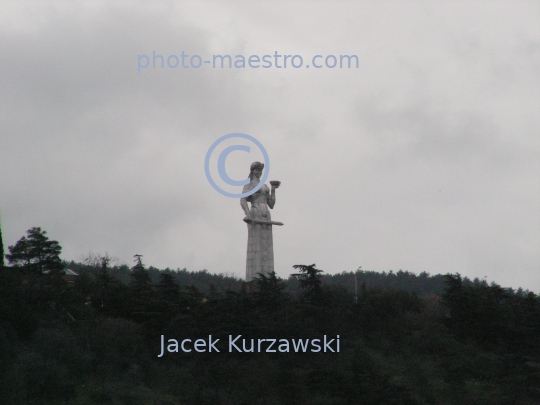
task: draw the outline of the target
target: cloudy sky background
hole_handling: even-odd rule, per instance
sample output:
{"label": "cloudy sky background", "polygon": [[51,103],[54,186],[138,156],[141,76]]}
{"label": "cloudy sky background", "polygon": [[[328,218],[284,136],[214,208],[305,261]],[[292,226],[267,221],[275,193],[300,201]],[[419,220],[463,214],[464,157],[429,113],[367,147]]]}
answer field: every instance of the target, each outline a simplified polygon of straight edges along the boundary
{"label": "cloudy sky background", "polygon": [[[272,217],[286,225],[273,228],[276,272],[286,278],[294,264],[315,264],[329,273],[362,269],[439,273],[456,272],[509,286],[540,290],[540,2],[322,2],[231,2],[221,1],[124,3],[94,2],[69,3],[4,1],[0,5],[0,196],[5,246],[14,244],[30,227],[39,226],[63,246],[63,259],[79,260],[90,251],[102,254],[106,252],[131,266],[134,254],[142,254],[146,265],[244,275],[247,232],[238,200],[222,196],[209,185],[204,173],[204,157],[211,144],[221,136],[235,131],[252,135],[264,145],[272,161],[269,179],[282,180]],[[313,55],[357,54],[361,63],[358,69],[211,69],[147,69],[137,73],[137,56],[143,54],[179,55],[181,51],[209,58],[214,54],[300,54],[307,64]],[[249,174],[249,164],[261,155],[234,152],[228,161],[229,176],[239,179]]]}

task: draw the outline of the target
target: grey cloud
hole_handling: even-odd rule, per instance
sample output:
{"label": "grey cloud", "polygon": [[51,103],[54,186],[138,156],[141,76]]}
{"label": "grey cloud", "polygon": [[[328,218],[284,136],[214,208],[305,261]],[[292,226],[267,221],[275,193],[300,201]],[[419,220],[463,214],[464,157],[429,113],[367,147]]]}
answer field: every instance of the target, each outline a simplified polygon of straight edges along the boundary
{"label": "grey cloud", "polygon": [[[506,7],[471,5],[401,5],[389,10],[372,3],[345,3],[337,5],[298,3],[294,9],[305,10],[305,24],[298,25],[295,18],[280,18],[289,6],[279,3],[276,10],[258,2],[240,10],[225,3],[151,3],[118,6],[105,3],[69,7],[45,5],[33,15],[14,11],[13,23],[2,25],[0,36],[0,191],[5,243],[12,244],[32,226],[40,226],[63,245],[65,258],[76,259],[90,250],[115,256],[130,264],[134,253],[141,253],[148,265],[243,273],[246,232],[238,202],[218,195],[208,184],[202,166],[207,148],[220,136],[230,132],[245,132],[257,137],[271,153],[271,177],[282,181],[273,218],[286,224],[274,234],[278,274],[286,277],[292,264],[313,262],[331,272],[364,268],[440,272],[454,271],[538,290],[539,205],[538,82],[534,12],[524,3],[514,9],[513,19],[505,20]],[[312,52],[358,52],[362,60],[359,71],[197,70],[149,69],[137,74],[137,55],[155,51],[165,56],[183,51],[208,55],[213,53]],[[475,21],[475,26],[457,24],[468,19]],[[496,33],[490,27],[505,21]]]}

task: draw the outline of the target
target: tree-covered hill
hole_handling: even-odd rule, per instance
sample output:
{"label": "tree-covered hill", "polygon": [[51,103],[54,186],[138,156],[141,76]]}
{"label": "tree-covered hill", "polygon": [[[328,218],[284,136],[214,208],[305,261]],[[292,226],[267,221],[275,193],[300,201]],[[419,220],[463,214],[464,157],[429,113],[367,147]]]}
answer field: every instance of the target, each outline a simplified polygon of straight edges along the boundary
{"label": "tree-covered hill", "polygon": [[[532,292],[515,291],[477,280],[468,280],[457,274],[439,275],[365,272],[326,275],[313,265],[296,265],[287,281],[274,275],[262,275],[251,284],[227,275],[146,267],[142,255],[136,255],[133,267],[112,265],[107,254],[81,263],[59,262],[61,244],[50,240],[41,228],[33,228],[7,251],[7,265],[0,269],[0,404],[80,405],[111,404],[311,404],[509,404],[539,404],[540,397],[540,298]],[[77,272],[79,276],[67,279],[58,263]],[[229,338],[239,336],[240,350],[231,349]],[[207,351],[210,339],[219,339],[213,352]],[[196,351],[196,339],[206,342],[203,350]],[[321,344],[326,339],[334,341],[328,346]]]}

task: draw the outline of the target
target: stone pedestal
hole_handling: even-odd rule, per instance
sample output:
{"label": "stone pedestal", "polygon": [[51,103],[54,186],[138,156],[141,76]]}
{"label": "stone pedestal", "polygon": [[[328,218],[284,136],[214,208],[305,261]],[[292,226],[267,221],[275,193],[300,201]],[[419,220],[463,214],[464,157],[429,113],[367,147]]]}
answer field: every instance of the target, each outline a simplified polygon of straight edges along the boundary
{"label": "stone pedestal", "polygon": [[[246,281],[252,281],[259,273],[268,274],[274,271],[274,258],[272,228],[276,225],[284,225],[279,222],[272,221],[269,209],[273,208],[275,204],[275,190],[281,183],[277,181],[271,182],[272,190],[265,184],[256,192],[249,196],[241,199],[240,203],[246,214],[244,220],[247,224],[248,230],[248,236],[246,266]],[[243,193],[248,192],[256,187],[259,183],[264,165],[259,162],[254,162],[251,166],[250,179],[250,183],[244,186]],[[248,203],[252,204],[248,207]]]}
{"label": "stone pedestal", "polygon": [[274,271],[274,259],[273,246],[272,225],[266,225],[256,223],[252,224],[248,224],[248,240],[247,249],[246,272],[246,281],[250,281],[260,273],[268,274]]}

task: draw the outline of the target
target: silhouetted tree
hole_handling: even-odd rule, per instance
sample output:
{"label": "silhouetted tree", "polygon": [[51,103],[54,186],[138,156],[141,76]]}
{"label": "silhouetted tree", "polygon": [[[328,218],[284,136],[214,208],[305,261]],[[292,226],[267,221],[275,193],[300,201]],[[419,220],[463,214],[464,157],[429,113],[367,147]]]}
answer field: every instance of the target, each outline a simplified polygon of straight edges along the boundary
{"label": "silhouetted tree", "polygon": [[272,307],[276,306],[283,297],[283,291],[285,287],[285,282],[277,276],[274,270],[270,274],[258,273],[258,277],[254,277],[256,292],[256,296],[260,304]]}
{"label": "silhouetted tree", "polygon": [[166,273],[161,273],[159,282],[156,286],[156,297],[158,302],[157,307],[160,313],[162,319],[171,319],[179,309],[182,303],[181,296],[181,289],[179,285],[172,274]]}
{"label": "silhouetted tree", "polygon": [[110,268],[109,266],[111,259],[107,253],[105,256],[98,256],[99,264],[100,268],[97,272],[96,279],[96,287],[92,295],[92,305],[101,311],[110,315],[121,314],[124,306],[122,301],[125,297],[126,287],[118,280],[110,274]]}
{"label": "silhouetted tree", "polygon": [[309,302],[313,303],[317,301],[321,298],[322,292],[321,284],[320,275],[323,271],[315,268],[315,264],[310,265],[293,265],[293,269],[294,268],[300,271],[301,273],[291,274],[299,279],[300,286],[304,291],[304,299]]}
{"label": "silhouetted tree", "polygon": [[6,257],[10,264],[23,268],[35,274],[42,274],[46,272],[58,272],[64,269],[60,257],[61,247],[57,241],[51,240],[46,236],[47,232],[38,227],[34,227],[27,231],[27,237],[23,237],[14,245],[9,247],[10,254],[7,254]]}
{"label": "silhouetted tree", "polygon": [[131,277],[131,286],[136,294],[147,294],[150,292],[152,284],[150,276],[144,266],[141,260],[142,255],[134,255],[136,263],[132,270]]}
{"label": "silhouetted tree", "polygon": [[180,287],[172,274],[166,273],[160,273],[160,280],[157,285],[157,289],[160,299],[174,302],[180,298]]}

